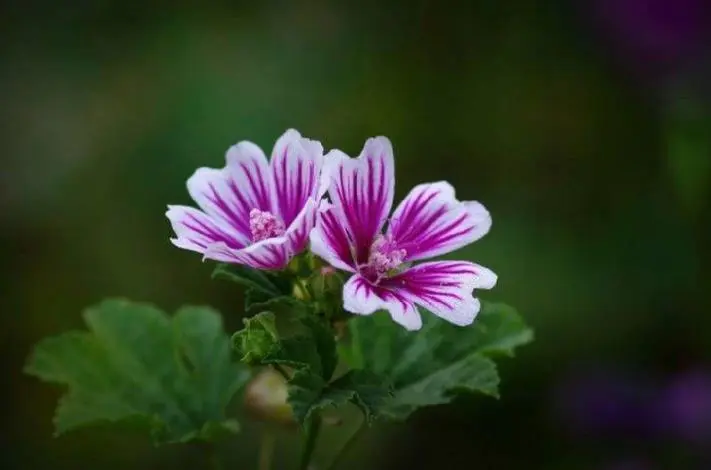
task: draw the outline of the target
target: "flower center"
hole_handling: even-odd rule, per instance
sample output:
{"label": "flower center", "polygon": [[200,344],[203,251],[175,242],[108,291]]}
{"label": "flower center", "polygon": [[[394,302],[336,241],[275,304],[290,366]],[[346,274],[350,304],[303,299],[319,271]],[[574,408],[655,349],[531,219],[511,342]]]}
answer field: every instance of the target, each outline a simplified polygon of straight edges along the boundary
{"label": "flower center", "polygon": [[267,211],[262,211],[256,208],[251,210],[249,215],[250,217],[249,222],[251,234],[253,242],[258,242],[270,238],[282,235],[285,231],[283,223],[274,215]]}
{"label": "flower center", "polygon": [[395,269],[402,264],[407,253],[405,249],[398,249],[392,240],[381,235],[379,235],[375,240],[371,248],[368,260],[368,267],[370,272],[379,278],[388,273],[388,271]]}

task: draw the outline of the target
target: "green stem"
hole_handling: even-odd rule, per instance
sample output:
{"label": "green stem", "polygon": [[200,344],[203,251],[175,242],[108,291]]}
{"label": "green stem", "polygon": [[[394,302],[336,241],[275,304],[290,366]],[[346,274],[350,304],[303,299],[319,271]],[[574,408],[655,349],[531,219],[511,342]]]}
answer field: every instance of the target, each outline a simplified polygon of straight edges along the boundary
{"label": "green stem", "polygon": [[342,463],[345,457],[352,448],[363,435],[368,428],[367,424],[365,420],[363,420],[357,430],[349,437],[341,448],[336,454],[332,461],[324,470],[335,470],[340,463]]}
{"label": "green stem", "polygon": [[221,462],[215,445],[211,442],[203,442],[201,446],[203,450],[207,464],[207,468],[211,470],[223,470],[223,466]]}
{"label": "green stem", "polygon": [[289,375],[287,370],[280,364],[273,364],[273,368],[282,375],[285,380],[290,380],[290,375]]}
{"label": "green stem", "polygon": [[317,438],[320,432],[321,426],[321,417],[315,412],[307,424],[305,435],[305,441],[302,450],[299,469],[302,470],[308,470],[309,466],[311,462],[316,445]]}
{"label": "green stem", "polygon": [[271,466],[275,443],[275,436],[273,432],[269,429],[265,429],[262,434],[262,436],[259,454],[259,463],[258,470],[270,470]]}
{"label": "green stem", "polygon": [[364,359],[359,334],[359,328],[352,328],[350,332],[351,334],[351,339],[350,343],[351,351],[351,357],[353,361],[352,367],[356,369],[361,369],[364,365]]}

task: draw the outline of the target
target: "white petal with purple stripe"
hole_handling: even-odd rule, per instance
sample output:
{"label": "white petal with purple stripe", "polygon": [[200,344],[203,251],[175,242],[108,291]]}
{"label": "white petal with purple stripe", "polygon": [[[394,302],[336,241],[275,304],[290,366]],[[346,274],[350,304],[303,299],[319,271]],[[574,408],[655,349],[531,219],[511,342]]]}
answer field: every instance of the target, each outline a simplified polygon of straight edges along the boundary
{"label": "white petal with purple stripe", "polygon": [[480,301],[472,296],[472,291],[477,288],[490,289],[496,284],[497,277],[491,270],[470,262],[460,261],[423,262],[387,280],[385,285],[397,290],[403,297],[425,308],[440,317],[456,325],[465,326],[473,322],[480,309]]}
{"label": "white petal with purple stripe", "polygon": [[311,246],[311,251],[318,256],[322,258],[332,266],[339,269],[352,272],[356,271],[356,265],[351,252],[351,243],[345,230],[343,222],[341,221],[339,213],[333,205],[324,201],[321,205],[315,228],[311,232],[310,236]]}
{"label": "white petal with purple stripe", "polygon": [[259,147],[249,141],[241,141],[226,152],[226,166],[222,169],[200,168],[187,180],[188,191],[202,211],[184,206],[170,206],[166,214],[177,237],[171,240],[178,247],[202,253],[205,258],[248,265],[260,269],[283,269],[288,263],[290,258],[305,248],[317,218],[318,201],[325,190],[321,173],[323,165],[323,150],[320,143],[304,138],[293,128],[284,133],[276,143],[271,164]]}
{"label": "white petal with purple stripe", "polygon": [[222,262],[242,264],[258,269],[265,270],[279,270],[285,268],[290,259],[290,252],[288,248],[289,241],[286,236],[281,236],[260,241],[245,248],[236,250],[230,248],[223,243],[217,243],[209,246],[205,252],[204,257]]}
{"label": "white petal with purple stripe", "polygon": [[273,190],[274,209],[287,227],[299,216],[308,200],[320,197],[319,190],[321,185],[320,176],[323,163],[323,149],[320,143],[302,138],[298,132],[292,129],[286,132],[276,143],[270,163],[270,168]]}
{"label": "white petal with purple stripe", "polygon": [[241,248],[245,246],[242,236],[228,225],[215,220],[199,210],[191,207],[170,205],[166,214],[176,235],[171,241],[177,247],[201,253],[210,245],[216,243],[222,243],[233,248]]}
{"label": "white petal with purple stripe", "polygon": [[424,259],[448,253],[473,242],[485,235],[491,226],[491,218],[487,210],[477,202],[471,201],[461,202],[456,200],[454,189],[448,182],[439,182],[417,185],[399,205],[393,214],[388,231],[399,248],[405,249],[407,254],[405,259],[409,261]]}
{"label": "white petal with purple stripe", "polygon": [[397,290],[372,285],[369,281],[356,273],[345,283],[343,291],[344,309],[352,313],[362,315],[369,315],[378,310],[386,310],[394,321],[409,330],[419,330],[422,326],[422,319],[414,304]]}
{"label": "white petal with purple stripe", "polygon": [[341,220],[355,248],[356,260],[358,264],[366,262],[372,242],[381,230],[392,206],[394,190],[394,163],[391,142],[386,137],[376,137],[367,140],[361,153],[357,158],[350,158],[342,152],[336,150],[329,153],[326,158],[331,160],[328,164],[328,171],[331,177],[329,195],[341,214]]}

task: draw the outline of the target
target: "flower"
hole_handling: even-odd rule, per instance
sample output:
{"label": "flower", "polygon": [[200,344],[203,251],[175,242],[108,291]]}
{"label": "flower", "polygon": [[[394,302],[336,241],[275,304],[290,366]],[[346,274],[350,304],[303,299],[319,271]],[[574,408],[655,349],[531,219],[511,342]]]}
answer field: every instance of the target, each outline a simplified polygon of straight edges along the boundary
{"label": "flower", "polygon": [[226,152],[226,165],[223,169],[199,168],[187,181],[187,191],[202,211],[191,207],[170,205],[166,214],[176,235],[171,241],[176,246],[203,254],[205,259],[247,265],[256,269],[275,270],[284,268],[292,257],[302,251],[308,243],[308,236],[316,221],[318,204],[326,189],[326,181],[322,181],[323,149],[319,142],[304,138],[295,130],[289,129],[276,141],[270,162],[258,146],[248,141],[241,141]]}
{"label": "flower", "polygon": [[315,228],[311,234],[311,250],[336,268],[354,273],[343,287],[344,309],[354,314],[369,315],[380,309],[387,310],[394,321],[410,330],[419,330],[423,324],[416,304],[454,324],[464,326],[472,323],[480,308],[480,303],[472,294],[473,288],[491,288],[496,284],[497,276],[487,268],[465,261],[441,261],[412,264],[413,262],[448,253],[475,241],[487,233],[491,225],[490,214],[480,203],[471,201],[461,202],[456,199],[453,187],[444,181],[417,185],[395,210],[384,233],[383,228],[393,205],[394,182],[394,166],[392,146],[386,137],[377,137],[367,140],[360,155],[354,159],[337,150],[332,151],[325,157],[330,181],[328,189],[332,204],[325,203]]}

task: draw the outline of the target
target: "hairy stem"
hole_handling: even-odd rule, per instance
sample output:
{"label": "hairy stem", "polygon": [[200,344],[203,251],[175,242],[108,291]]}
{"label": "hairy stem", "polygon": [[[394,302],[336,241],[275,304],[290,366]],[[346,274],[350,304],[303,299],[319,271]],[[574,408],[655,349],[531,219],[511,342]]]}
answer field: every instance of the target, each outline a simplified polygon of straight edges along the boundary
{"label": "hairy stem", "polygon": [[288,381],[290,378],[290,376],[287,370],[280,364],[272,364],[273,368],[279,373],[281,374],[284,379]]}
{"label": "hairy stem", "polygon": [[207,464],[206,468],[210,470],[223,470],[223,466],[221,462],[215,445],[211,442],[203,442],[199,444],[203,451]]}
{"label": "hairy stem", "polygon": [[262,436],[259,454],[259,463],[258,470],[270,470],[271,466],[272,460],[275,444],[275,436],[273,432],[269,429],[265,429],[262,434]]}
{"label": "hairy stem", "polygon": [[354,328],[350,330],[351,336],[350,346],[351,350],[351,357],[353,362],[352,367],[358,369],[363,368],[364,364],[364,359],[360,341],[359,332],[359,328]]}
{"label": "hairy stem", "polygon": [[315,412],[307,424],[305,435],[305,441],[302,450],[299,469],[302,470],[308,470],[311,462],[316,445],[316,443],[321,427],[321,417]]}
{"label": "hairy stem", "polygon": [[363,435],[367,429],[367,424],[365,420],[363,420],[357,430],[349,437],[341,448],[336,454],[332,461],[324,470],[334,470],[341,464],[348,453],[357,442]]}

